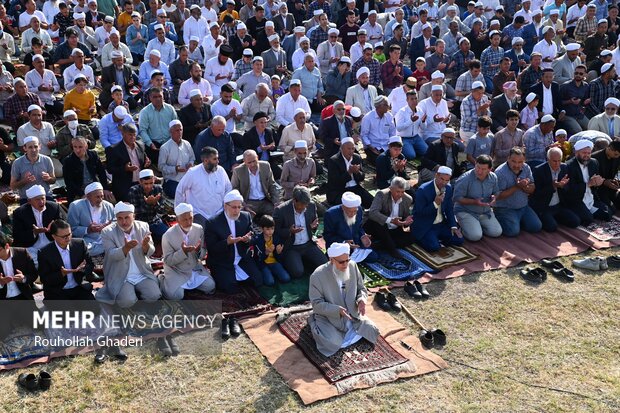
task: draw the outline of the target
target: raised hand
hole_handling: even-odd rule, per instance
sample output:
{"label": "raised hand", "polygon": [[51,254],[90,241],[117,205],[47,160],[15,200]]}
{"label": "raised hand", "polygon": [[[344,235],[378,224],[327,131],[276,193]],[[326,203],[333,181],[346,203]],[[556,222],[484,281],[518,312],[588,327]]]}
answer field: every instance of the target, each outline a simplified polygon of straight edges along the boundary
{"label": "raised hand", "polygon": [[145,236],[142,241],[142,247],[144,251],[148,250],[150,241],[151,239],[151,234],[149,231]]}
{"label": "raised hand", "polygon": [[123,251],[125,255],[127,255],[131,249],[132,249],[138,245],[138,241],[134,239],[130,240],[128,240],[126,239],[123,247]]}

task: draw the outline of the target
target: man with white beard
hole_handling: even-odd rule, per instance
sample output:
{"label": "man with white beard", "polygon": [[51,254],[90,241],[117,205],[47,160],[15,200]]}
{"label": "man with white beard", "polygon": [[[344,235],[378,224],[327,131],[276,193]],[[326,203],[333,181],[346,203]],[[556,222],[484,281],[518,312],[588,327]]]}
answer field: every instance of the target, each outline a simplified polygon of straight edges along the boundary
{"label": "man with white beard", "polygon": [[350,248],[348,243],[333,243],[328,250],[329,262],[318,267],[310,277],[309,292],[309,298],[312,304],[313,311],[308,320],[318,350],[324,355],[328,357],[336,353],[339,349],[348,347],[363,338],[375,345],[379,335],[379,330],[373,322],[365,317],[366,309],[366,303],[368,294],[363,282],[363,277],[355,263],[351,261],[349,256]]}
{"label": "man with white beard", "polygon": [[325,212],[323,237],[327,248],[334,243],[342,242],[348,244],[353,251],[351,255],[351,261],[358,263],[363,262],[369,263],[374,262],[378,259],[378,254],[371,249],[371,241],[370,236],[366,234],[362,227],[363,214],[364,210],[361,206],[362,202],[361,197],[351,192],[344,192],[341,199],[342,204],[331,207]]}

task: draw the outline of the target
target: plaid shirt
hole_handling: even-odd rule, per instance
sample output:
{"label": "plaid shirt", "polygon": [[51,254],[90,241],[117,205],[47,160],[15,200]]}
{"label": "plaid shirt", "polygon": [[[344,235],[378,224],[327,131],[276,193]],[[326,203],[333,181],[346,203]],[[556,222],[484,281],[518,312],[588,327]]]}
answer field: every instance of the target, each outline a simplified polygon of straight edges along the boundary
{"label": "plaid shirt", "polygon": [[464,55],[462,51],[458,49],[458,51],[454,53],[451,57],[455,64],[452,70],[452,74],[454,78],[458,78],[461,75],[469,70],[465,63],[466,61],[470,61],[475,59],[474,53],[470,50],[467,55]]}
{"label": "plaid shirt", "polygon": [[9,121],[15,132],[17,132],[17,129],[29,119],[18,118],[22,112],[27,112],[28,107],[33,104],[38,105],[43,108],[44,106],[38,95],[31,92],[27,92],[25,97],[21,98],[16,94],[14,94],[5,101],[4,106],[4,116]]}
{"label": "plaid shirt", "polygon": [[415,6],[411,5],[403,5],[402,7],[404,14],[404,21],[406,21],[410,29],[412,27],[413,23],[410,21],[411,17],[418,17],[418,14],[416,9]]}
{"label": "plaid shirt", "polygon": [[470,93],[462,102],[460,107],[461,113],[461,130],[465,132],[477,132],[477,124],[479,117],[484,115],[491,116],[490,110],[491,109],[487,108],[486,113],[479,115],[478,110],[481,105],[489,101],[489,98],[485,95],[477,102]]}
{"label": "plaid shirt", "polygon": [[578,19],[575,27],[574,36],[576,41],[583,44],[588,35],[588,32],[595,32],[597,29],[597,21],[596,17],[588,20],[586,15]]}
{"label": "plaid shirt", "polygon": [[[372,58],[371,62],[366,62],[362,56],[353,66],[352,69],[352,73],[356,74],[358,70],[362,67],[366,67],[370,70],[369,83],[370,84],[376,87],[378,87],[381,81],[381,64],[374,58]],[[358,83],[356,76],[351,76],[352,83],[351,84],[352,86]]]}
{"label": "plaid shirt", "polygon": [[502,47],[498,47],[495,50],[491,45],[482,52],[481,56],[482,72],[484,75],[492,78],[499,70],[499,66],[493,67],[492,69],[491,65],[499,65],[500,60],[504,57],[504,50]]}
{"label": "plaid shirt", "polygon": [[137,184],[132,186],[129,190],[128,195],[128,202],[135,206],[135,219],[151,224],[155,224],[161,222],[161,217],[165,212],[162,186],[157,184],[153,185],[153,189],[149,195],[157,196],[157,195],[161,194],[161,198],[155,206],[147,204],[144,198],[146,195],[141,185]]}
{"label": "plaid shirt", "polygon": [[541,80],[542,76],[542,69],[533,70],[531,65],[530,65],[520,73],[517,79],[518,83],[518,88],[523,94],[527,94],[530,88]]}
{"label": "plaid shirt", "polygon": [[588,109],[590,116],[593,116],[604,112],[604,101],[610,97],[615,97],[615,93],[616,83],[614,80],[609,80],[606,86],[600,77],[594,80],[589,84],[590,88],[590,94],[589,96],[591,100]]}
{"label": "plaid shirt", "polygon": [[[403,64],[400,59],[396,65],[392,64],[390,60],[388,60],[381,65],[381,71],[380,69],[381,77],[381,81],[384,88],[392,89],[397,87],[403,83]],[[400,66],[400,74],[396,75],[394,73],[396,66]]]}
{"label": "plaid shirt", "polygon": [[230,80],[234,81],[238,80],[242,75],[252,70],[252,63],[244,63],[243,58],[241,58],[235,63],[234,70],[235,70],[233,76]]}
{"label": "plaid shirt", "polygon": [[314,11],[322,9],[325,14],[327,14],[328,20],[331,21],[331,6],[326,2],[323,3],[323,6],[319,5],[317,0],[316,2],[316,0],[309,5],[307,13],[307,19],[312,19],[314,16]]}
{"label": "plaid shirt", "polygon": [[[476,78],[473,78],[469,70],[458,77],[455,87],[455,92],[467,91],[471,90],[474,81],[480,81],[485,83],[484,77],[481,72]],[[463,97],[457,96],[457,100],[463,101],[464,99]]]}
{"label": "plaid shirt", "polygon": [[327,27],[324,31],[319,25],[318,27],[312,31],[310,39],[311,48],[315,50],[317,49],[319,44],[327,40],[328,40],[328,33],[329,27]]}

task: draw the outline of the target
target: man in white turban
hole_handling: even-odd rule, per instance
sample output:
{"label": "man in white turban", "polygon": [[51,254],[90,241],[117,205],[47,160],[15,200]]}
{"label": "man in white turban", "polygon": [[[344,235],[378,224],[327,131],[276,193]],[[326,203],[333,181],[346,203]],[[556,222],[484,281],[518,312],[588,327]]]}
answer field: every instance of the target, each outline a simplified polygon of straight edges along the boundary
{"label": "man in white turban", "polygon": [[350,248],[348,243],[332,243],[328,250],[329,262],[318,267],[310,277],[309,292],[309,297],[313,307],[313,311],[308,320],[318,350],[324,355],[329,357],[342,348],[348,347],[363,338],[375,344],[380,332],[373,322],[365,317],[368,294],[363,282],[363,277],[355,263],[351,261],[349,256]]}

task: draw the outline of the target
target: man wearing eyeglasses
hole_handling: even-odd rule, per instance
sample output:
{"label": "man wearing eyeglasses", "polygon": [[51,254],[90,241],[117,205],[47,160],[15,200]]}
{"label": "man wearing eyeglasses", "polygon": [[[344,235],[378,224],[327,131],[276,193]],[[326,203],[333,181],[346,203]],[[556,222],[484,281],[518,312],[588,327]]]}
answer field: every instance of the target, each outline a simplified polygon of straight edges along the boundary
{"label": "man wearing eyeglasses", "polygon": [[590,88],[588,84],[585,80],[587,70],[585,65],[580,64],[575,67],[573,79],[564,82],[560,87],[560,99],[562,107],[566,112],[566,116],[561,122],[562,126],[568,131],[568,137],[587,129],[589,120],[585,113],[585,108],[590,102]]}
{"label": "man wearing eyeglasses", "polygon": [[373,322],[364,316],[366,312],[366,303],[368,294],[363,281],[363,277],[356,264],[350,260],[350,248],[348,243],[332,243],[328,250],[329,262],[318,267],[310,277],[309,298],[312,303],[313,311],[308,320],[318,350],[324,355],[328,357],[336,353],[339,349],[348,347],[363,338],[374,344],[379,336],[379,330]]}

